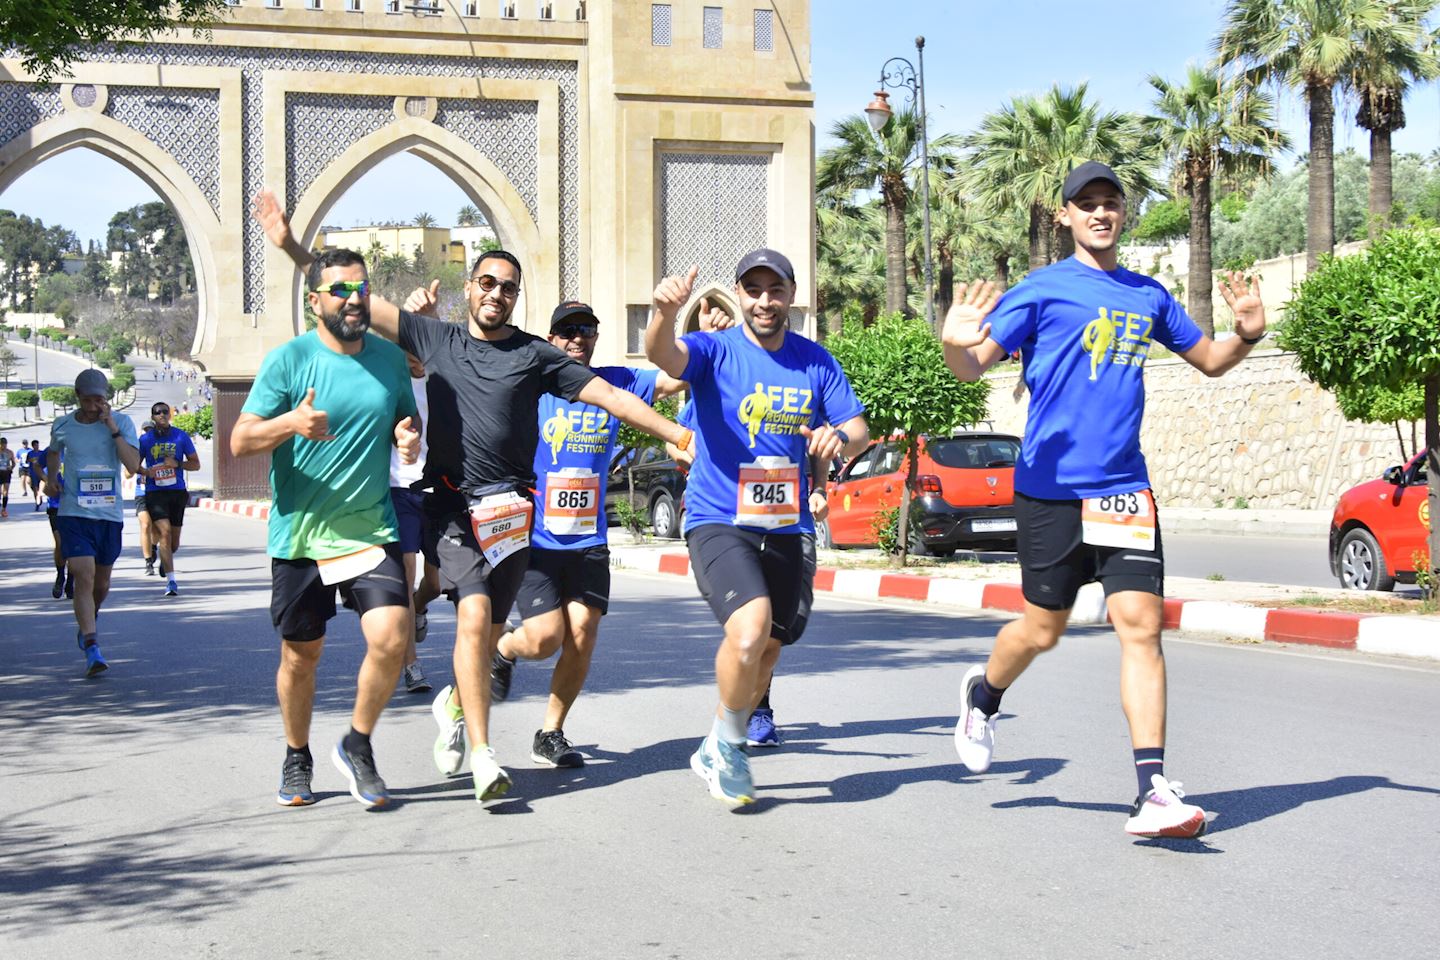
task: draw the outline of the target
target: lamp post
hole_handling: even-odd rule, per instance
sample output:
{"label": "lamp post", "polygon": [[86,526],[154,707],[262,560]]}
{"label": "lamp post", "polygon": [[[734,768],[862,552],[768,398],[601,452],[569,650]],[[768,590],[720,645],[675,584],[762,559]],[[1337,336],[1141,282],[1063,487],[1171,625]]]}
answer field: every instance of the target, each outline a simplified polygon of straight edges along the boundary
{"label": "lamp post", "polygon": [[925,104],[923,65],[924,36],[917,36],[915,43],[917,54],[918,69],[904,57],[892,57],[884,63],[875,97],[865,109],[869,124],[876,137],[893,116],[885,89],[906,88],[910,93],[909,100],[912,105],[918,104],[918,119],[921,144],[922,173],[921,180],[924,260],[923,267],[926,319],[932,329],[936,329],[934,312],[929,187],[928,141]]}

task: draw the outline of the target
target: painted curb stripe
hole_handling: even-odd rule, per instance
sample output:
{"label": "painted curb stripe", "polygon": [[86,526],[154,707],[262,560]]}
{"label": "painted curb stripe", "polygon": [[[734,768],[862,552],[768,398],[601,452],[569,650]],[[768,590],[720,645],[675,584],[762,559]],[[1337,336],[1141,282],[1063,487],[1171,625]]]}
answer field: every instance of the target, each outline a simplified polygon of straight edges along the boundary
{"label": "painted curb stripe", "polygon": [[1271,609],[1266,621],[1265,639],[1278,642],[1315,644],[1329,647],[1355,649],[1361,620],[1365,618],[1355,614],[1291,609]]}

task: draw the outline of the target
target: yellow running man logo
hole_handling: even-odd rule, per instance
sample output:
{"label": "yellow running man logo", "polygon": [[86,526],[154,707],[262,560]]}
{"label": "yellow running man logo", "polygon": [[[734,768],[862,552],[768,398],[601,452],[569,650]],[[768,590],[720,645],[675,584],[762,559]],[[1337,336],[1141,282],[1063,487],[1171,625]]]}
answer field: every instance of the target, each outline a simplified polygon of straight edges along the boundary
{"label": "yellow running man logo", "polygon": [[772,407],[771,399],[764,389],[762,384],[757,383],[754,393],[746,396],[741,402],[738,409],[738,417],[747,428],[749,440],[749,448],[754,449],[757,435]]}
{"label": "yellow running man logo", "polygon": [[569,418],[563,410],[559,410],[544,423],[542,430],[542,438],[550,446],[552,454],[552,465],[558,464],[558,453],[571,432]]}
{"label": "yellow running man logo", "polygon": [[1105,360],[1114,339],[1114,323],[1108,318],[1106,308],[1100,307],[1098,318],[1087,325],[1082,336],[1082,347],[1089,352],[1091,371],[1089,379],[1093,381],[1097,380],[1098,367]]}

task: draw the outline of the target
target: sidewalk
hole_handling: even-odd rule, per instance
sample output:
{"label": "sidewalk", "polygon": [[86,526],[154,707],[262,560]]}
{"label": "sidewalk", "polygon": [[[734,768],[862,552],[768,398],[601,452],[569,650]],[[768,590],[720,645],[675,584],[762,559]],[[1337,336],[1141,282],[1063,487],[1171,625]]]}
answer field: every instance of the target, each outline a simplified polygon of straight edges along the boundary
{"label": "sidewalk", "polygon": [[[1300,596],[1356,596],[1355,592],[1335,589],[1170,577],[1166,579],[1165,629],[1222,635],[1239,641],[1301,644],[1440,661],[1440,616],[1349,613],[1279,605]],[[963,565],[923,568],[903,573],[881,569],[853,569],[838,565],[854,560],[854,555],[822,550],[814,589],[836,596],[862,600],[901,599],[970,609],[1018,612],[1023,608],[1018,572],[1014,564]],[[689,559],[680,541],[636,542],[626,534],[612,531],[611,562],[615,568],[686,577],[690,575]],[[1321,511],[1245,511],[1254,515],[1246,533],[1274,536],[1304,535]],[[1108,620],[1099,583],[1083,587],[1073,610],[1072,623],[1099,624]],[[266,503],[201,499],[199,509],[268,521],[269,507]],[[1208,527],[1237,510],[1188,510],[1189,532],[1234,532],[1233,527]],[[1175,529],[1178,509],[1166,513],[1167,529]]]}

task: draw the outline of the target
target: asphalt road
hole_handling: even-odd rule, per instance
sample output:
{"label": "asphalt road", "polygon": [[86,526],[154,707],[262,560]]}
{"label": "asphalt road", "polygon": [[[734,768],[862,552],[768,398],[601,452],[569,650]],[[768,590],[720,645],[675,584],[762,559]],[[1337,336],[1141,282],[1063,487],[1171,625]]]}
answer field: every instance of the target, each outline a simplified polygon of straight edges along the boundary
{"label": "asphalt road", "polygon": [[[534,768],[527,747],[542,714],[547,669],[522,663],[511,701],[495,709],[495,747],[517,780],[514,797],[481,808],[466,775],[447,782],[432,769],[429,698],[397,694],[376,735],[377,760],[399,804],[378,814],[351,801],[325,755],[345,728],[360,651],[355,619],[337,619],[321,669],[315,728],[317,805],[287,810],[272,801],[284,750],[272,690],[277,644],[269,628],[262,524],[194,511],[187,519],[178,599],[162,599],[160,581],[141,577],[132,531],[100,629],[111,671],[85,681],[67,604],[50,600],[44,516],[20,512],[0,527],[0,770],[0,953],[14,958],[473,956],[714,958],[725,957],[1341,957],[1405,954],[1439,938],[1440,670],[1404,662],[1171,638],[1171,775],[1218,817],[1204,841],[1134,841],[1121,830],[1134,787],[1124,723],[1117,705],[1115,641],[1100,630],[1078,630],[1008,694],[993,770],[975,777],[958,766],[950,738],[964,666],[984,656],[1001,619],[934,608],[821,600],[807,637],[784,655],[773,698],[787,743],[754,760],[761,801],[737,813],[712,800],[685,761],[709,725],[716,626],[688,581],[619,575],[590,684],[567,730],[591,761],[576,772]],[[422,661],[436,679],[446,679],[452,619],[437,605]]]}

